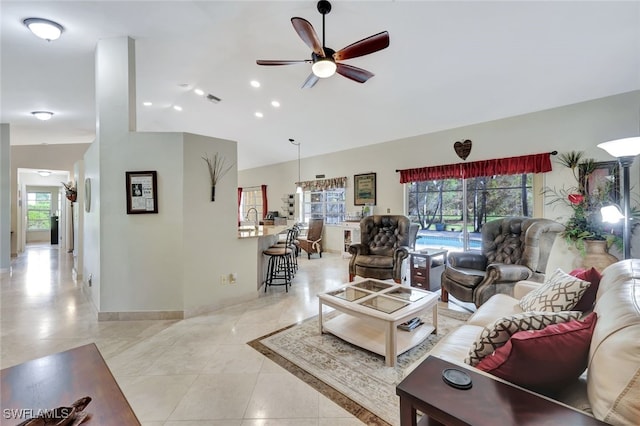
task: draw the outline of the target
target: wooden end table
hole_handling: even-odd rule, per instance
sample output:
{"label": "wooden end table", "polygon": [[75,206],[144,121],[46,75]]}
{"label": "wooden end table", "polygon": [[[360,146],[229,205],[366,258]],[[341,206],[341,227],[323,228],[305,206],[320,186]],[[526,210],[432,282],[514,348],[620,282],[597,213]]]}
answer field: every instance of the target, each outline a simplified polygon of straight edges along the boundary
{"label": "wooden end table", "polygon": [[[570,425],[602,425],[606,424],[577,410],[570,408],[514,386],[464,368],[430,355],[396,387],[396,393],[400,398],[400,416],[401,426],[432,425],[472,425],[476,426],[489,425]],[[468,373],[472,380],[472,389],[460,390],[446,384],[442,378],[442,370],[455,367]],[[417,422],[417,410],[425,415]]]}
{"label": "wooden end table", "polygon": [[93,399],[84,411],[92,415],[84,424],[88,425],[115,426],[140,426],[139,422],[96,346],[94,343],[29,361],[0,371],[1,409],[0,424],[13,426],[37,414],[41,410],[68,406],[81,397],[88,396]]}
{"label": "wooden end table", "polygon": [[420,288],[431,291],[436,291],[440,289],[440,277],[446,265],[446,259],[448,251],[444,249],[427,249],[418,251],[410,252],[409,262],[410,268],[410,280],[411,286]]}

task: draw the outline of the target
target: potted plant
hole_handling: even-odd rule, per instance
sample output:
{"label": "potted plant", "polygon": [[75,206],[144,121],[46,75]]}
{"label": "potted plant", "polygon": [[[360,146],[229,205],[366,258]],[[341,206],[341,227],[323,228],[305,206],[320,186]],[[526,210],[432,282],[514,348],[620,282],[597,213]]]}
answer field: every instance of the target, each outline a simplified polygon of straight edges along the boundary
{"label": "potted plant", "polygon": [[[583,159],[583,152],[572,151],[558,156],[558,162],[571,170],[577,185],[566,188],[556,189],[547,188],[542,192],[551,199],[548,204],[561,204],[570,208],[571,214],[564,224],[566,229],[560,234],[570,245],[575,246],[584,257],[596,253],[604,258],[599,262],[608,264],[618,261],[614,256],[608,254],[608,248],[614,243],[620,244],[620,237],[615,234],[612,229],[605,228],[600,211],[602,207],[609,204],[610,183],[606,183],[597,188],[592,188],[588,193],[582,182],[587,180],[589,176],[595,169],[595,161],[591,159]],[[581,181],[579,177],[579,168],[582,168],[584,177]]]}

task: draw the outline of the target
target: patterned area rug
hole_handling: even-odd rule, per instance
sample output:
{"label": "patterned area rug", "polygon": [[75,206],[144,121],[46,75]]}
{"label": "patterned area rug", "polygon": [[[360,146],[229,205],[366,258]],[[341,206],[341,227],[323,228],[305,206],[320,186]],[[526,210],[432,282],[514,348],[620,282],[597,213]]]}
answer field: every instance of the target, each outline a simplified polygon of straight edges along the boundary
{"label": "patterned area rug", "polygon": [[[439,339],[446,334],[464,323],[470,314],[439,307],[438,312],[438,335],[432,334],[419,345],[399,356],[395,367],[387,367],[384,362],[384,357],[350,344],[330,334],[320,334],[317,317],[310,318],[302,322],[247,343],[292,373],[306,382],[368,425],[399,425],[399,403],[395,391],[396,385],[420,363]],[[431,323],[431,312],[424,316],[425,322]],[[334,311],[327,318],[339,314]]]}

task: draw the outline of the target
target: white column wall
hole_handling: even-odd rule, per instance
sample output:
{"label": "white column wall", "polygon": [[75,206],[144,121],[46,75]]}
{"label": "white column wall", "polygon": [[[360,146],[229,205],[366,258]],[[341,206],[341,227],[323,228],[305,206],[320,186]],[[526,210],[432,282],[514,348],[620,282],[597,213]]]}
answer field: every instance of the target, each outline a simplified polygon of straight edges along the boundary
{"label": "white column wall", "polygon": [[[190,316],[204,310],[219,308],[257,297],[255,280],[257,268],[256,240],[237,240],[237,146],[236,142],[189,134],[185,134],[184,152],[184,178],[182,195],[184,226],[183,238],[184,256],[184,301],[185,313]],[[216,185],[215,202],[210,201],[211,186],[207,166],[202,157],[207,155],[211,157],[216,153],[225,158],[226,164],[234,166]],[[236,273],[238,278],[236,284],[221,284],[220,279],[221,274],[227,276],[232,273]]]}
{"label": "white column wall", "polygon": [[83,214],[83,236],[82,253],[82,280],[91,297],[92,302],[98,311],[100,311],[101,303],[101,231],[101,218],[100,214],[101,208],[101,187],[100,158],[99,154],[100,144],[99,140],[95,140],[86,151],[84,155],[84,176],[92,180],[91,211]]}
{"label": "white column wall", "polygon": [[10,155],[10,125],[5,123],[0,123],[0,272],[10,270],[11,261],[11,178]]}

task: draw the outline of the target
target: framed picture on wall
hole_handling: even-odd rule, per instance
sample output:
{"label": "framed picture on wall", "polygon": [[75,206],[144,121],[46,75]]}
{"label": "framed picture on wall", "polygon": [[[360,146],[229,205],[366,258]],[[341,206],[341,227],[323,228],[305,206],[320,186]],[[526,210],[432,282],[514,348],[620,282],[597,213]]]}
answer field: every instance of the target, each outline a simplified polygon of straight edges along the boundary
{"label": "framed picture on wall", "polygon": [[369,173],[363,174],[354,175],[354,205],[376,205],[376,173]]}
{"label": "framed picture on wall", "polygon": [[157,192],[157,171],[142,171],[140,172],[126,172],[126,186],[127,208],[127,214],[137,214],[158,213]]}

